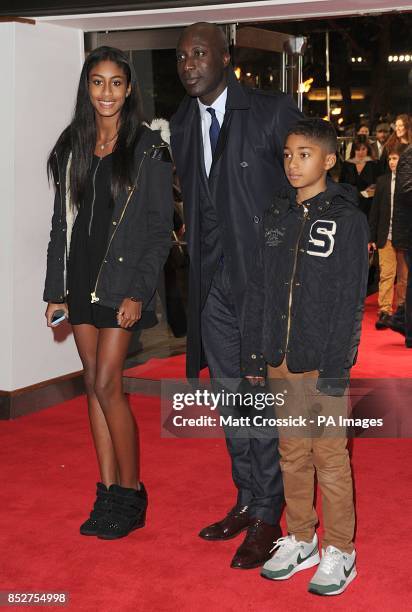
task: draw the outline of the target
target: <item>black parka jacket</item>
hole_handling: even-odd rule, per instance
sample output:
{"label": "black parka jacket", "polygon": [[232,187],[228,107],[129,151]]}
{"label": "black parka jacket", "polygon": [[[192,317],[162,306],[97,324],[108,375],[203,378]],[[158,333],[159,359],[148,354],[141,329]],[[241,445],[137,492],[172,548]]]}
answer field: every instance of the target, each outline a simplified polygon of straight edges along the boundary
{"label": "black parka jacket", "polygon": [[[105,306],[117,308],[125,297],[133,297],[143,302],[143,309],[147,309],[155,293],[160,272],[167,257],[171,243],[173,208],[172,185],[172,164],[167,144],[162,141],[160,133],[145,127],[135,149],[135,178],[127,193],[121,194],[114,203],[106,253],[101,265],[96,284],[90,300]],[[47,270],[43,300],[58,303],[65,301],[69,290],[66,285],[66,271],[70,248],[71,233],[76,213],[70,201],[69,170],[70,158],[58,161],[59,181],[56,191],[50,238],[47,255]]]}
{"label": "black parka jacket", "polygon": [[394,199],[394,206],[392,226],[392,243],[395,248],[402,249],[412,249],[412,146],[410,145],[401,155],[397,166]]}
{"label": "black parka jacket", "polygon": [[273,205],[264,215],[262,245],[256,256],[254,272],[250,279],[247,291],[247,308],[242,347],[242,375],[265,376],[266,363],[277,366],[285,360],[291,372],[319,371],[318,389],[330,395],[342,395],[348,380],[349,371],[354,362],[360,337],[361,323],[368,276],[368,250],[369,230],[366,217],[357,207],[357,195],[351,186],[335,184],[330,180],[327,191],[298,206],[295,191],[290,189],[276,197]]}
{"label": "black parka jacket", "polygon": [[376,188],[369,216],[370,236],[371,241],[375,243],[379,249],[384,247],[387,242],[391,218],[391,189],[392,173],[387,173],[377,178]]}

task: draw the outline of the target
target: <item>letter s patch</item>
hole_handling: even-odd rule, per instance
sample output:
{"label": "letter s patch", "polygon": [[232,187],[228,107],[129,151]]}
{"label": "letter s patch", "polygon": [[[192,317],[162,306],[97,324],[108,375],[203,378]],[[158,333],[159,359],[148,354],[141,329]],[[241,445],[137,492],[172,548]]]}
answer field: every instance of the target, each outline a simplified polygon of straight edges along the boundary
{"label": "letter s patch", "polygon": [[310,229],[309,249],[306,251],[310,255],[324,257],[328,257],[333,251],[335,241],[334,236],[336,232],[336,222],[331,220],[317,220],[312,225]]}

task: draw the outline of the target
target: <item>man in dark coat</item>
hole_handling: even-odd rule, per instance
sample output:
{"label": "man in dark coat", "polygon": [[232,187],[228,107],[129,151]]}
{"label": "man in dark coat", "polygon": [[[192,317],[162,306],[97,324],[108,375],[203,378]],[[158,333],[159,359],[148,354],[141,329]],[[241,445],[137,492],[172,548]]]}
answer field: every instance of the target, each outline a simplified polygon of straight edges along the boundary
{"label": "man in dark coat", "polygon": [[404,250],[406,262],[408,266],[408,277],[404,312],[397,313],[392,317],[391,328],[405,335],[405,346],[412,349],[412,147],[410,144],[400,157],[397,169],[395,188],[392,233],[392,241],[395,248]]}
{"label": "man in dark coat", "polygon": [[[283,142],[288,130],[301,116],[291,97],[281,94],[248,89],[239,84],[231,66],[227,42],[222,30],[213,24],[199,23],[185,29],[177,46],[177,70],[187,93],[171,122],[171,144],[178,174],[182,188],[190,263],[188,321],[187,378],[197,378],[201,368],[208,365],[212,379],[240,381],[240,358],[243,314],[245,307],[245,289],[251,270],[252,256],[257,246],[263,212],[270,206],[273,195],[286,181],[283,169]],[[283,503],[283,489],[278,459],[277,440],[272,438],[234,437],[225,430],[228,449],[231,456],[233,480],[238,490],[237,504],[224,519],[203,529],[199,535],[206,540],[226,540],[247,529],[246,538],[232,560],[232,567],[245,569],[259,566],[269,558],[273,542],[280,535],[279,520]]]}

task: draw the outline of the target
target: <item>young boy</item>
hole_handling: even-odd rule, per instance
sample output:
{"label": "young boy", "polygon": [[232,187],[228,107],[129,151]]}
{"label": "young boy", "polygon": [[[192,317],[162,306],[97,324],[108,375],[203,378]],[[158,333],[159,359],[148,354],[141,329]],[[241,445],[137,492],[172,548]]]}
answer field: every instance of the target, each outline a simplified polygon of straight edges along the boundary
{"label": "young boy", "polygon": [[[336,134],[332,125],[320,119],[302,119],[288,134],[284,150],[284,167],[291,187],[276,197],[273,206],[266,212],[263,225],[264,235],[254,275],[249,284],[242,353],[242,372],[253,385],[262,384],[263,376],[296,380],[315,375],[318,397],[330,401],[331,397],[344,395],[357,351],[368,276],[368,247],[369,229],[365,215],[358,209],[356,192],[349,186],[336,184],[327,178],[327,173],[336,163]],[[355,520],[353,487],[345,429],[343,435],[327,437],[280,437],[279,447],[286,502],[286,515],[289,535],[276,541],[274,556],[263,566],[262,576],[276,580],[284,580],[301,570],[320,564],[309,584],[309,591],[319,594],[330,595],[341,593],[356,576],[353,540]],[[324,535],[321,561],[315,529],[318,519],[313,504],[315,468],[323,499]]]}
{"label": "young boy", "polygon": [[377,183],[369,220],[371,235],[370,247],[374,250],[378,247],[380,273],[379,282],[378,305],[379,310],[378,319],[375,324],[377,330],[388,329],[391,321],[395,281],[397,279],[396,290],[396,297],[397,309],[403,313],[405,300],[408,271],[403,251],[395,249],[392,245],[392,224],[396,171],[400,155],[407,146],[402,144],[396,146],[388,155],[389,168],[391,172],[379,177]]}

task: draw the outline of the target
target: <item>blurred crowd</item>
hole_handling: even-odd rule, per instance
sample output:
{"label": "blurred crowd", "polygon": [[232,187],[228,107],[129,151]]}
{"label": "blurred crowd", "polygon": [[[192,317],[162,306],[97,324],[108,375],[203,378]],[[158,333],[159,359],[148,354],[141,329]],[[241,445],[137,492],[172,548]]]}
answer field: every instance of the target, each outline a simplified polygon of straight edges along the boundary
{"label": "blurred crowd", "polygon": [[377,124],[372,135],[368,123],[360,123],[353,141],[347,138],[341,139],[339,181],[351,184],[358,191],[360,208],[368,217],[371,233],[370,246],[370,259],[371,267],[369,280],[371,293],[378,282],[378,317],[375,325],[377,330],[391,329],[405,336],[405,346],[412,349],[412,276],[411,269],[412,247],[412,149],[412,118],[406,114],[399,114],[393,123],[381,122]]}

